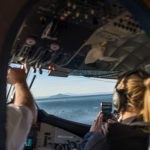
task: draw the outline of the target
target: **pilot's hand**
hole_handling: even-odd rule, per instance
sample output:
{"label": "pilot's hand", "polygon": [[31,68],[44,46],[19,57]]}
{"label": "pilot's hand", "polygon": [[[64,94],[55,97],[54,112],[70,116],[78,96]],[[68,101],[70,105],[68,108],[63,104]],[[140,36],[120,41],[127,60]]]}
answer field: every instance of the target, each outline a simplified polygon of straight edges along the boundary
{"label": "pilot's hand", "polygon": [[7,75],[7,82],[10,84],[15,85],[17,83],[26,83],[26,79],[25,70],[24,69],[14,68],[9,67]]}
{"label": "pilot's hand", "polygon": [[94,122],[90,129],[90,132],[101,132],[102,126],[103,114],[104,113],[100,112],[99,113],[96,120]]}
{"label": "pilot's hand", "polygon": [[[90,129],[90,132],[102,132],[103,133],[104,132],[103,128],[104,128],[103,124],[104,126],[103,119],[103,114],[104,113],[100,112],[99,113],[96,120],[94,122]],[[117,120],[117,118],[113,115],[112,114],[111,118],[108,119],[105,123],[105,127],[108,127],[110,123],[115,123]]]}

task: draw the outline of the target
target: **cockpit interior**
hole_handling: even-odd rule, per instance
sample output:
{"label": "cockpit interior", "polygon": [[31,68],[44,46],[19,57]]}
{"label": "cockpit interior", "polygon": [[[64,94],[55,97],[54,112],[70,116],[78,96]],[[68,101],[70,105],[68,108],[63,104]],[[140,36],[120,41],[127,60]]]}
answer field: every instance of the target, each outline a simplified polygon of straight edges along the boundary
{"label": "cockpit interior", "polygon": [[[99,78],[116,79],[120,73],[137,68],[143,68],[150,71],[150,44],[149,40],[150,34],[150,22],[149,18],[150,10],[150,4],[148,0],[137,0],[133,1],[129,0],[75,0],[27,0],[14,0],[14,2],[7,0],[0,3],[0,11],[3,16],[0,15],[0,22],[2,22],[0,30],[1,35],[0,38],[0,47],[3,51],[0,55],[2,55],[0,65],[2,69],[6,70],[6,65],[2,65],[8,60],[9,64],[13,63],[27,66],[27,68],[32,68],[34,73],[42,74],[43,70],[46,69],[49,76],[67,77],[71,75],[89,77]],[[38,121],[36,125],[31,128],[24,150],[77,150],[78,145],[86,133],[88,132],[90,125],[74,122],[57,117],[39,109],[38,116]],[[10,54],[5,54],[9,48]],[[2,84],[0,86],[5,85],[1,80]]]}

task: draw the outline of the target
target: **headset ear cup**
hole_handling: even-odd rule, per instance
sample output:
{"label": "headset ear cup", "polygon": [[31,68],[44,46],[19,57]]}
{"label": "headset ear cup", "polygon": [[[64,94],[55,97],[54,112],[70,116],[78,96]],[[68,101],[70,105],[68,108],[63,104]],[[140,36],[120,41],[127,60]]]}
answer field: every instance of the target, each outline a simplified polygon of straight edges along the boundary
{"label": "headset ear cup", "polygon": [[113,104],[115,108],[115,110],[120,111],[121,108],[125,108],[127,103],[126,94],[125,96],[125,91],[126,90],[122,89],[121,90],[115,89],[113,96]]}
{"label": "headset ear cup", "polygon": [[117,111],[119,111],[120,107],[120,103],[121,99],[120,101],[120,96],[117,90],[118,89],[115,89],[113,94],[113,98],[112,98],[114,109]]}

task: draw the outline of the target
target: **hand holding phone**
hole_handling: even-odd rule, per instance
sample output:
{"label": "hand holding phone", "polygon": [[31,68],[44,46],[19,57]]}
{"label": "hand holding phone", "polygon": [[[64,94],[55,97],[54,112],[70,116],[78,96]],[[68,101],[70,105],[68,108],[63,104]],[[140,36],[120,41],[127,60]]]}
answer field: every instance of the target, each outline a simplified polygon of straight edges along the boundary
{"label": "hand holding phone", "polygon": [[100,108],[103,114],[103,119],[102,120],[103,122],[107,122],[107,120],[112,118],[112,103],[110,102],[101,102],[100,104]]}

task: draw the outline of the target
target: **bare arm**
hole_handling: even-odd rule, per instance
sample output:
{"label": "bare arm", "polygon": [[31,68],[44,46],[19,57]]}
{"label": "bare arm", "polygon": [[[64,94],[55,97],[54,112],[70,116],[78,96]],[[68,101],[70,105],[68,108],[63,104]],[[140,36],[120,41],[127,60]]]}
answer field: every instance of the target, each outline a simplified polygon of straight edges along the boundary
{"label": "bare arm", "polygon": [[15,68],[10,68],[8,71],[8,83],[12,84],[15,88],[15,96],[14,105],[19,106],[25,106],[27,107],[32,111],[33,115],[33,124],[36,120],[37,112],[36,110],[35,103],[33,99],[32,95],[29,89],[28,88],[26,81],[25,71],[21,69]]}

